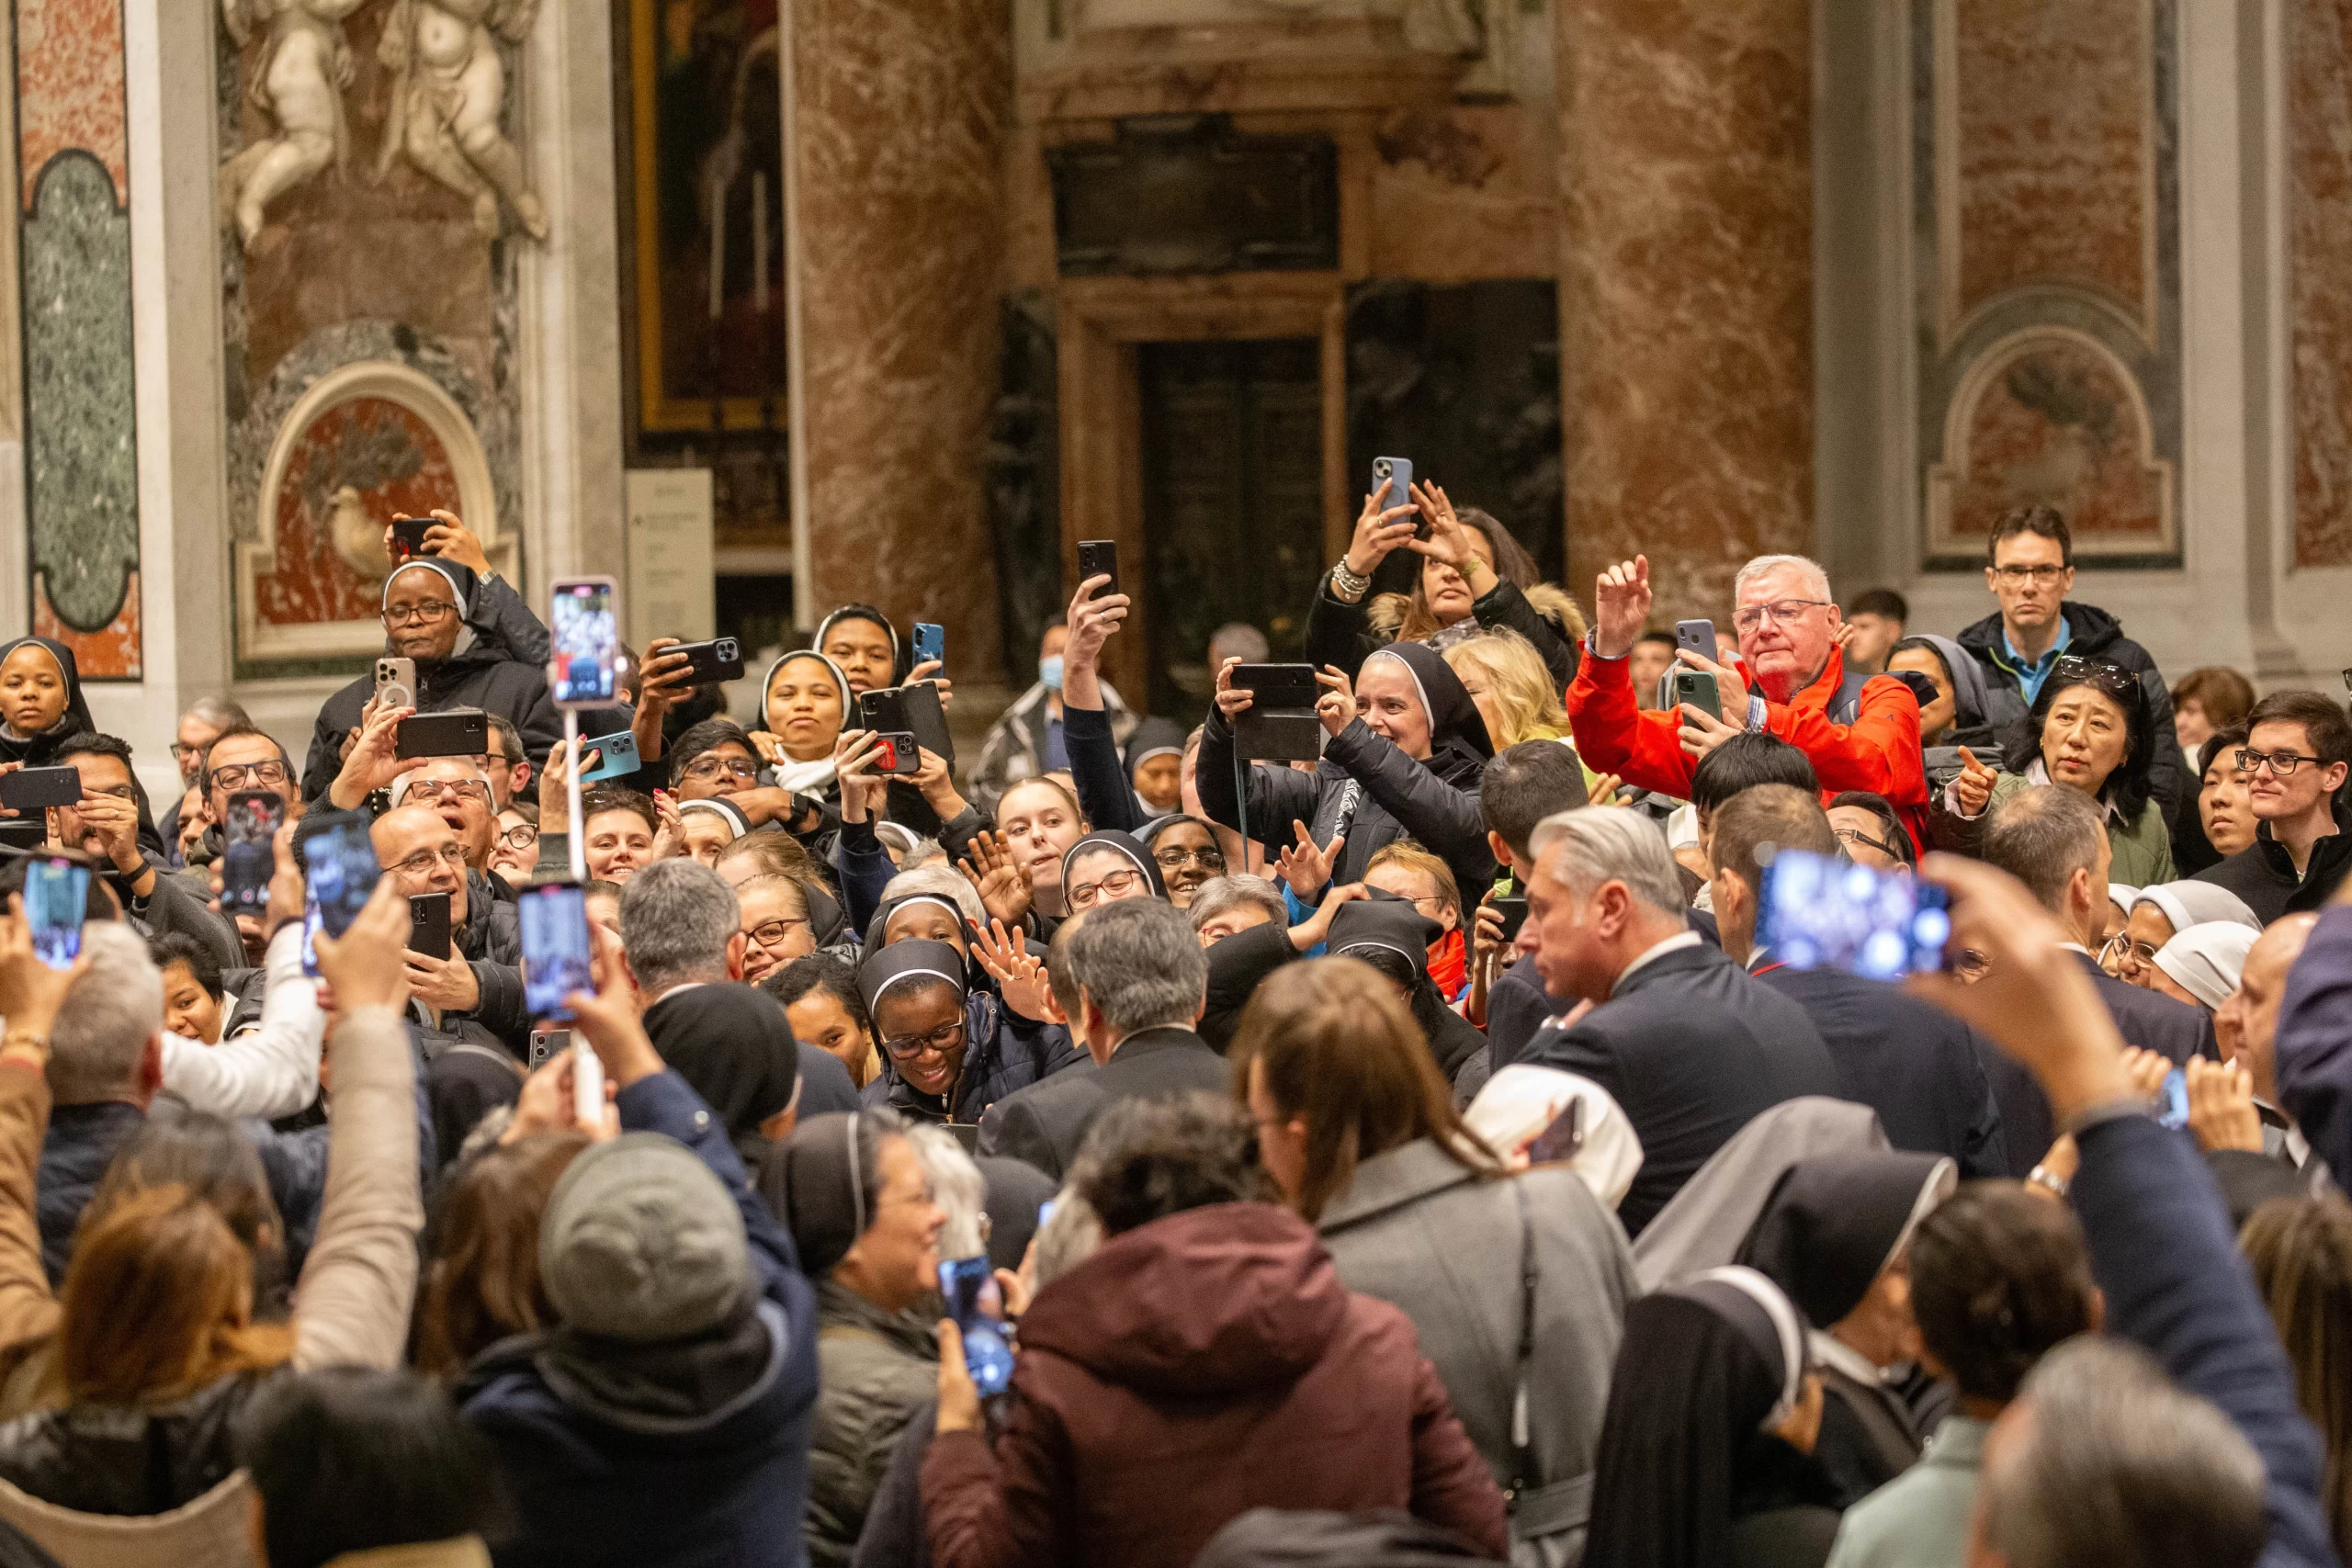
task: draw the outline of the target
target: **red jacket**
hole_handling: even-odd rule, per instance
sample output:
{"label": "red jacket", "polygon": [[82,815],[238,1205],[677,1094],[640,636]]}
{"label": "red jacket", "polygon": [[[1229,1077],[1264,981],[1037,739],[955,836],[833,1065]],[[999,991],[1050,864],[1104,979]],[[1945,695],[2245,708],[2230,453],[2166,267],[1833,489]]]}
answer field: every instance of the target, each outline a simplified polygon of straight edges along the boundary
{"label": "red jacket", "polygon": [[[1831,723],[1826,710],[1843,684],[1842,659],[1834,649],[1819,678],[1787,705],[1766,702],[1766,731],[1798,747],[1813,764],[1826,801],[1845,790],[1874,792],[1887,798],[1904,820],[1917,850],[1927,844],[1928,795],[1917,698],[1905,682],[1885,674],[1870,678],[1860,695],[1856,722],[1849,727]],[[1629,675],[1629,660],[1586,657],[1566,698],[1577,749],[1588,767],[1617,774],[1630,786],[1688,799],[1696,762],[1679,744],[1679,715],[1639,710]]]}
{"label": "red jacket", "polygon": [[921,1486],[934,1563],[951,1568],[1188,1568],[1218,1529],[1251,1507],[1355,1511],[1397,1507],[1469,1538],[1497,1561],[1509,1556],[1503,1498],[1460,1424],[1408,1319],[1394,1306],[1345,1290],[1313,1229],[1288,1211],[1261,1204],[1226,1204],[1184,1212],[1121,1235],[1041,1292],[1023,1321],[1008,1422],[993,1448],[977,1432],[941,1433],[924,1458]]}

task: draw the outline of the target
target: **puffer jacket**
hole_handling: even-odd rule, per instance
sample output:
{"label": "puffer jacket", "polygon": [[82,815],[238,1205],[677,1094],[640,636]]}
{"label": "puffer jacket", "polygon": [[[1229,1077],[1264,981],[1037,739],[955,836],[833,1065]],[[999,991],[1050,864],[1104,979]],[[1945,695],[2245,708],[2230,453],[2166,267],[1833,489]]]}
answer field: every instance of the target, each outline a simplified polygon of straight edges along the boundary
{"label": "puffer jacket", "polygon": [[919,1122],[977,1124],[989,1106],[1021,1089],[1088,1058],[1084,1048],[1075,1045],[1063,1026],[1032,1021],[1010,1010],[991,992],[973,991],[967,998],[967,1043],[964,1068],[952,1091],[952,1104],[919,1092],[897,1073],[895,1062],[884,1052],[882,1072],[860,1091],[864,1105],[888,1108]]}
{"label": "puffer jacket", "polygon": [[[2169,690],[2152,656],[2135,641],[2123,636],[2120,620],[2097,606],[2068,601],[2061,608],[2072,634],[2064,653],[2116,664],[2136,675],[2152,749],[2149,775],[2152,790],[2166,814],[2173,810],[2186,795],[2194,795],[2198,784],[2188,778],[2178,738]],[[1987,671],[1988,697],[1987,721],[1997,734],[2028,723],[2030,711],[2007,649],[2002,620],[1997,612],[1962,630],[1956,639]]]}
{"label": "puffer jacket", "polygon": [[282,1369],[219,1379],[184,1398],[161,1405],[126,1406],[75,1404],[60,1411],[25,1416],[0,1428],[0,1475],[22,1490],[55,1506],[85,1513],[124,1516],[153,1516],[192,1503],[237,1470],[236,1439],[240,1417],[253,1395]]}
{"label": "puffer jacket", "polygon": [[818,1285],[820,1399],[810,1450],[807,1533],[810,1562],[821,1568],[850,1563],[876,1491],[910,1418],[937,1394],[938,1345],[931,1318],[916,1312],[888,1313],[842,1285],[829,1280]]}

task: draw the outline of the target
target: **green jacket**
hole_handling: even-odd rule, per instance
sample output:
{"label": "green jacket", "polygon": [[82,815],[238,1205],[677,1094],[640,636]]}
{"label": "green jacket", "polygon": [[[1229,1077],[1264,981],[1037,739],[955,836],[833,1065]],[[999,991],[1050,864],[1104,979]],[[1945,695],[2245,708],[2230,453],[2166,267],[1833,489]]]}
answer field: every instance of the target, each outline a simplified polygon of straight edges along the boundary
{"label": "green jacket", "polygon": [[874,1495],[912,1414],[936,1396],[938,1370],[934,1319],[914,1311],[892,1314],[828,1279],[818,1285],[820,1394],[809,1459],[809,1483],[805,1530],[810,1563],[821,1568],[850,1564]]}
{"label": "green jacket", "polygon": [[1941,1422],[1919,1462],[1845,1512],[1826,1568],[1962,1568],[1966,1553],[1968,1528],[1988,1423],[1955,1415]]}
{"label": "green jacket", "polygon": [[[2135,821],[2127,826],[2109,815],[2104,817],[2112,856],[2109,882],[2136,888],[2165,884],[2176,879],[2167,825],[2159,804],[2154,797],[2144,803]],[[1941,792],[1931,799],[1930,835],[1934,847],[1973,855],[1977,853],[1984,822],[2017,793],[2030,784],[2022,775],[2003,772],[1998,776],[1984,815],[1968,820],[1948,813]]]}

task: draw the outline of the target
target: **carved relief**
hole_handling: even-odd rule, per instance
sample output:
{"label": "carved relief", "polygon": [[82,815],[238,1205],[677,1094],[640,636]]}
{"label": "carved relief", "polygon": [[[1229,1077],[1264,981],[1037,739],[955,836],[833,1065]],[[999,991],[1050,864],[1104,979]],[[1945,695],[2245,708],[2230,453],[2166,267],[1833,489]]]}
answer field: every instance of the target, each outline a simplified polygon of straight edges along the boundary
{"label": "carved relief", "polygon": [[222,212],[232,215],[247,248],[257,240],[270,202],[347,156],[347,135],[342,94],[353,84],[353,63],[341,25],[365,0],[222,0],[224,22],[240,48],[265,28],[267,38],[247,96],[278,128],[277,136],[254,142],[227,161],[220,171]]}
{"label": "carved relief", "polygon": [[486,238],[499,233],[501,197],[514,209],[524,230],[535,240],[544,240],[548,229],[541,204],[526,184],[521,153],[500,130],[505,96],[504,68],[491,29],[512,44],[525,41],[537,14],[538,0],[396,0],[379,45],[379,57],[392,76],[394,97],[379,156],[379,173],[401,158],[472,201],[476,226]]}

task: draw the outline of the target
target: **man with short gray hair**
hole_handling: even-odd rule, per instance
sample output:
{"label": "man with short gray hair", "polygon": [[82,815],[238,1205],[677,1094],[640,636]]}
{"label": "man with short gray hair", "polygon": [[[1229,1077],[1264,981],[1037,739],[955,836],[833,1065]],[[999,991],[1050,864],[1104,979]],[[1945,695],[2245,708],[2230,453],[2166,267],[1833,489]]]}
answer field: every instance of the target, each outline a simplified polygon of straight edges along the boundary
{"label": "man with short gray hair", "polygon": [[1076,987],[1077,1012],[1067,1021],[1073,1035],[1084,1043],[1093,1061],[1064,1070],[995,1102],[980,1119],[979,1152],[1019,1158],[1061,1179],[1098,1115],[1115,1101],[1198,1090],[1222,1095],[1228,1088],[1226,1062],[1194,1031],[1207,1005],[1208,963],[1185,915],[1159,899],[1130,899],[1095,907],[1057,931],[1047,964],[1058,994]]}
{"label": "man with short gray hair", "polygon": [[1554,997],[1592,1004],[1539,1030],[1519,1059],[1589,1077],[1614,1096],[1642,1142],[1644,1167],[1618,1209],[1629,1235],[1637,1235],[1711,1156],[1761,1111],[1788,1099],[1838,1093],[1835,1065],[1802,1008],[1761,984],[1689,927],[1678,869],[1660,829],[1643,814],[1610,807],[1587,807],[1546,818],[1532,835],[1535,872],[1527,887],[1530,913],[1518,940]]}
{"label": "man with short gray hair", "polygon": [[618,914],[627,963],[648,1008],[682,985],[726,983],[741,977],[744,940],[740,929],[740,903],[734,892],[714,870],[686,858],[662,859],[636,874],[623,888]]}
{"label": "man with short gray hair", "polygon": [[74,981],[51,1030],[47,1074],[54,1101],[42,1147],[37,1179],[37,1208],[44,1267],[53,1285],[61,1282],[83,1211],[119,1146],[140,1128],[163,1080],[164,982],[142,941],[123,923],[91,921],[84,926],[83,945],[89,968]]}

